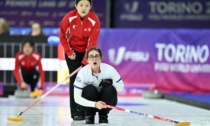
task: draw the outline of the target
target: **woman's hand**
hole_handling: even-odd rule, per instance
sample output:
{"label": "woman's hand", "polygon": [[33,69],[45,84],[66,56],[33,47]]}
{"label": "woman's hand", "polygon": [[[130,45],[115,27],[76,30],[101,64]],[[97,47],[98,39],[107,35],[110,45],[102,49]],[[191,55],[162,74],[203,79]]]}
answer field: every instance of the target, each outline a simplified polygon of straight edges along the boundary
{"label": "woman's hand", "polygon": [[70,60],[75,60],[76,58],[76,54],[73,52],[71,56],[68,56],[68,58],[72,59]]}
{"label": "woman's hand", "polygon": [[27,85],[24,81],[21,83],[21,89],[27,89],[28,86]]}
{"label": "woman's hand", "polygon": [[104,108],[108,108],[105,106],[107,104],[101,101],[97,101],[95,105],[96,108],[100,110]]}

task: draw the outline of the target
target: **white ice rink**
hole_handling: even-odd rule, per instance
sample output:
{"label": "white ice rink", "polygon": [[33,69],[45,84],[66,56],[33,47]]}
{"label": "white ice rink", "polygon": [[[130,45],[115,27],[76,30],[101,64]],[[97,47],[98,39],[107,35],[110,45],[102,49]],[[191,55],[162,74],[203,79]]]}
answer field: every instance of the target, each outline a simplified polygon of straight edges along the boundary
{"label": "white ice rink", "polygon": [[[70,123],[69,106],[69,101],[68,97],[55,97],[51,96],[44,99],[39,103],[25,113],[21,116],[24,120],[23,123],[18,124],[16,123],[7,123],[7,117],[13,117],[18,114],[30,104],[34,99],[18,99],[13,97],[5,98],[0,98],[0,126],[72,126],[88,126],[82,121]],[[170,101],[166,100],[147,100],[139,97],[120,97],[118,101],[119,106],[135,111],[140,112],[156,115],[174,120],[181,121],[187,121],[191,122],[191,126],[210,126],[210,111],[190,106]],[[109,126],[174,126],[174,124],[162,121],[152,119],[136,115],[115,110],[112,110],[109,115]],[[96,115],[96,125],[102,126],[102,124],[98,124],[98,118]]]}

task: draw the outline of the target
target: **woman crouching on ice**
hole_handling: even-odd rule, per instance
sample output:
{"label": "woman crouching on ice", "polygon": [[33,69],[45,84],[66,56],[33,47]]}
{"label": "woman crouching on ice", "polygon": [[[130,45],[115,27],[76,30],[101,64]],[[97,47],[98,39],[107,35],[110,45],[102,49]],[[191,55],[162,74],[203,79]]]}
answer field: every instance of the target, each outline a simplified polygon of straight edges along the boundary
{"label": "woman crouching on ice", "polygon": [[87,65],[80,70],[75,81],[74,86],[74,96],[75,102],[79,104],[80,105],[85,107],[86,117],[85,116],[86,122],[86,124],[94,124],[95,116],[96,112],[98,112],[99,118],[99,123],[108,123],[108,114],[111,109],[106,108],[105,104],[107,104],[115,106],[117,103],[117,91],[122,90],[124,86],[124,84],[118,72],[111,66],[107,64],[103,63],[101,63],[102,59],[102,53],[100,49],[98,48],[92,47],[94,48],[90,48],[87,52],[86,58],[88,62],[88,65]]}

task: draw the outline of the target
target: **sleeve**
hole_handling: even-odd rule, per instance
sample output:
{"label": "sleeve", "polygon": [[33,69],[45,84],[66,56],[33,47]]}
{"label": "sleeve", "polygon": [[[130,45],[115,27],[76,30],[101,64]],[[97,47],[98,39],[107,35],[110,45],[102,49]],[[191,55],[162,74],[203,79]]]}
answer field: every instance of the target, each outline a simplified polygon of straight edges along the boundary
{"label": "sleeve", "polygon": [[16,55],[15,58],[15,65],[14,74],[15,78],[19,85],[20,84],[21,84],[23,80],[22,78],[21,71],[20,62],[18,58],[18,55]]}
{"label": "sleeve", "polygon": [[86,99],[82,97],[82,92],[84,85],[84,76],[83,76],[81,71],[79,71],[79,72],[74,83],[74,98],[76,103],[83,106],[88,107],[95,107],[96,102],[95,101],[91,101]]}
{"label": "sleeve", "polygon": [[121,78],[119,74],[116,70],[115,68],[114,70],[113,66],[110,73],[112,73],[113,85],[116,89],[118,91],[122,91],[124,87],[124,83]]}
{"label": "sleeve", "polygon": [[44,73],[41,61],[42,58],[41,55],[38,61],[38,68],[40,76],[39,83],[38,81],[39,87],[40,88],[44,89],[42,88],[44,88],[44,83],[45,73]]}
{"label": "sleeve", "polygon": [[69,20],[69,18],[68,20],[69,14],[66,14],[62,20],[60,24],[60,30],[59,35],[60,41],[64,49],[65,53],[69,56],[71,56],[73,52],[71,48],[69,42],[71,34],[70,36]]}
{"label": "sleeve", "polygon": [[[88,44],[86,50],[86,51],[92,47],[96,47],[97,45],[98,38],[100,31],[100,22],[98,18],[96,22],[96,23],[92,30],[92,31],[88,40]],[[84,58],[83,57],[82,64],[86,65],[87,63],[86,59]]]}

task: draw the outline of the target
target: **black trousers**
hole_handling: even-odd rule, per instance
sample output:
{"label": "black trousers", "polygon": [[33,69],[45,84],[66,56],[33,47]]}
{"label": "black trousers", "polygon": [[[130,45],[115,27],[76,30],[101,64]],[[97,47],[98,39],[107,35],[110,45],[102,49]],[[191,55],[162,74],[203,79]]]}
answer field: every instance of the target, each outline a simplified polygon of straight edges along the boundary
{"label": "black trousers", "polygon": [[35,69],[34,69],[31,71],[30,72],[26,70],[23,68],[21,68],[21,73],[24,81],[29,85],[30,85],[31,89],[31,91],[34,91],[38,82],[39,78],[39,76],[40,76],[38,71]]}
{"label": "black trousers", "polygon": [[[107,104],[111,105],[116,106],[117,102],[117,92],[114,86],[111,85],[103,88],[102,87],[101,91],[98,91],[95,86],[91,85],[87,85],[87,86],[83,88],[82,95],[82,97],[88,100],[95,101],[102,101],[106,103]],[[95,115],[97,111],[98,113],[99,111],[99,116],[101,115],[106,116],[107,116],[107,115],[111,109],[105,109],[99,110],[95,108],[87,107],[85,109],[86,113],[86,117],[87,116]]]}
{"label": "black trousers", "polygon": [[[74,92],[73,88],[74,89],[73,85],[77,74],[76,74],[70,78],[69,90],[70,100],[70,110],[72,118],[75,116],[83,116],[84,114],[84,112],[80,111],[78,111],[78,105],[79,104],[75,103],[74,96]],[[83,53],[75,52],[76,56],[76,59],[75,60],[71,60],[65,53],[65,56],[66,62],[69,70],[69,74],[70,73],[76,70],[76,69],[82,65],[81,63],[84,57],[84,54],[86,53]]]}

